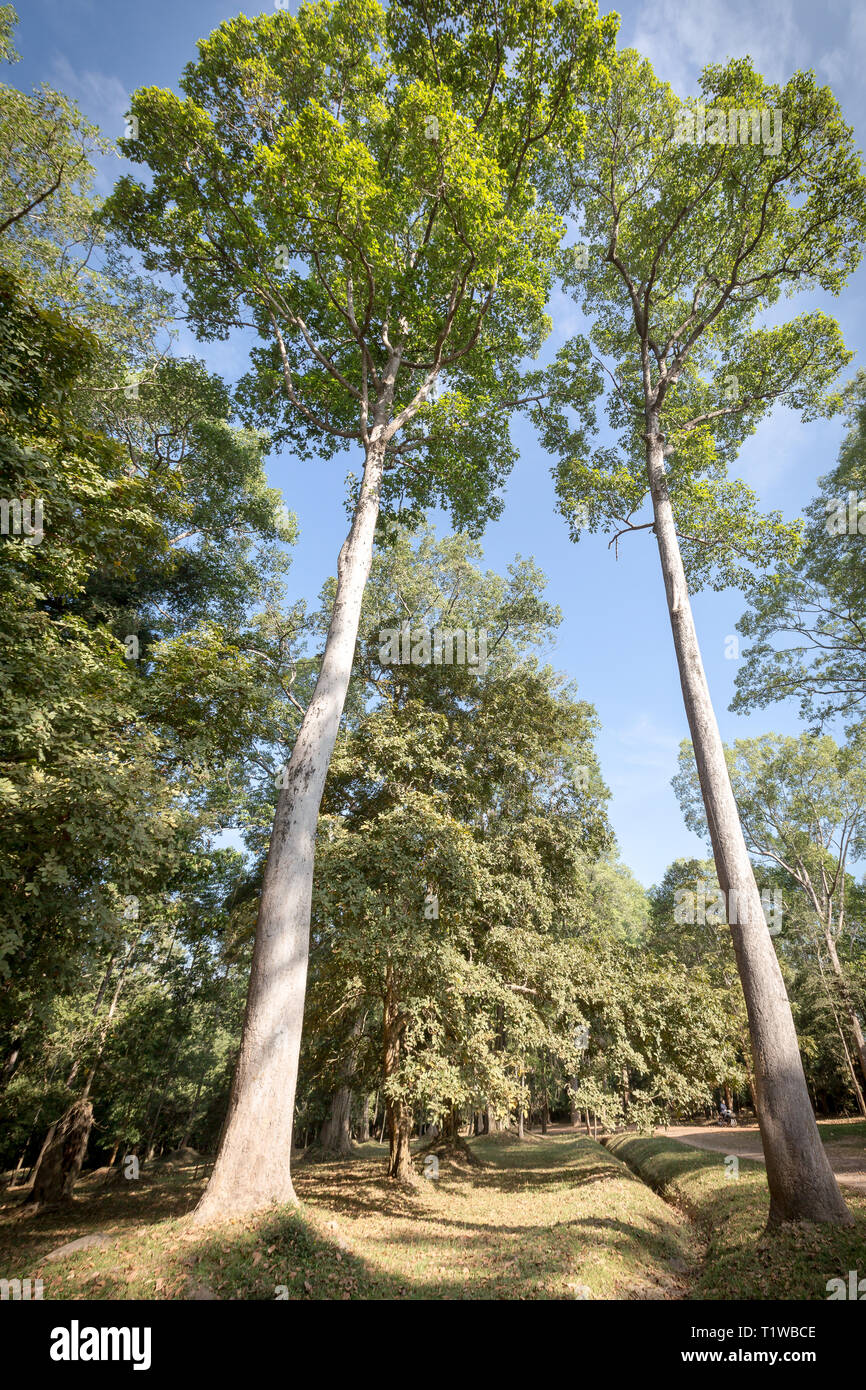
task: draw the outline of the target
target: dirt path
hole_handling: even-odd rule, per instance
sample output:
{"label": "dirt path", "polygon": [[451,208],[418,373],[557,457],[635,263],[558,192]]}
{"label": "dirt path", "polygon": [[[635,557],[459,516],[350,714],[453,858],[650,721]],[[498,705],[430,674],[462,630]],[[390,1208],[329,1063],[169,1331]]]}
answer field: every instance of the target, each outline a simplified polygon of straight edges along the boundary
{"label": "dirt path", "polygon": [[[764,1157],[759,1129],[755,1124],[729,1128],[698,1126],[672,1126],[657,1133],[683,1142],[697,1148],[764,1162]],[[834,1172],[841,1184],[866,1192],[866,1153],[859,1141],[831,1140],[824,1144]]]}

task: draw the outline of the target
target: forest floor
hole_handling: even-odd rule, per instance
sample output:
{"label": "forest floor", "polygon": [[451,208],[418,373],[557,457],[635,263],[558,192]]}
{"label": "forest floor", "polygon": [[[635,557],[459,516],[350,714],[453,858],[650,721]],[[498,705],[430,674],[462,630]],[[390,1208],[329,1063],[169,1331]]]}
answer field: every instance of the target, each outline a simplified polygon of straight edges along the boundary
{"label": "forest floor", "polygon": [[[190,1158],[171,1159],[144,1166],[137,1181],[85,1174],[70,1209],[22,1216],[17,1193],[0,1199],[0,1278],[43,1278],[44,1299],[526,1299],[824,1298],[824,1282],[839,1270],[866,1266],[866,1200],[850,1193],[859,1221],[853,1233],[804,1228],[760,1244],[767,1207],[766,1179],[761,1165],[742,1160],[740,1183],[727,1182],[718,1160],[673,1140],[623,1135],[609,1140],[612,1150],[622,1142],[632,1147],[620,1154],[566,1128],[543,1137],[499,1135],[469,1141],[480,1166],[441,1157],[437,1178],[420,1176],[412,1187],[397,1187],[384,1177],[384,1145],[359,1145],[351,1159],[337,1162],[298,1162],[295,1181],[303,1210],[284,1209],[215,1229],[192,1228],[187,1218],[206,1181],[208,1168]],[[656,1172],[637,1176],[634,1146],[650,1144]],[[793,1269],[782,1293],[773,1271],[781,1252]],[[99,1237],[89,1246],[56,1257],[57,1247],[84,1237]]]}
{"label": "forest floor", "polygon": [[[297,1164],[295,1183],[304,1214],[284,1210],[254,1222],[230,1224],[218,1231],[191,1229],[183,1217],[199,1197],[205,1179],[192,1163],[152,1164],[133,1182],[80,1180],[75,1205],[67,1212],[20,1218],[8,1205],[0,1210],[0,1276],[43,1278],[44,1299],[179,1298],[403,1299],[683,1298],[701,1253],[691,1225],[599,1144],[570,1132],[548,1138],[496,1136],[471,1142],[482,1167],[440,1158],[438,1178],[420,1178],[414,1187],[397,1187],[384,1177],[385,1145],[366,1144],[348,1161]],[[49,1262],[46,1255],[62,1244],[99,1231],[109,1242]]]}
{"label": "forest floor", "polygon": [[[856,1223],[851,1227],[834,1227],[803,1222],[765,1230],[769,1201],[764,1160],[749,1159],[728,1148],[723,1155],[692,1147],[669,1133],[649,1137],[626,1133],[606,1137],[604,1145],[688,1218],[705,1239],[705,1257],[690,1292],[690,1298],[722,1300],[755,1299],[827,1300],[829,1280],[841,1278],[847,1288],[850,1271],[866,1272],[866,1193],[846,1187],[843,1194]],[[738,1131],[718,1132],[728,1139]]]}

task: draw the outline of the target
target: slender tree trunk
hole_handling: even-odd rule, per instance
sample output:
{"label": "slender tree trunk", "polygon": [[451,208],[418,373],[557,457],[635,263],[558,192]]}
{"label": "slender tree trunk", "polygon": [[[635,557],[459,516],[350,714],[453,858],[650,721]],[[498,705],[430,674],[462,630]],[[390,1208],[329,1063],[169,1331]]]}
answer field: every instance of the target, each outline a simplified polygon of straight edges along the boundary
{"label": "slender tree trunk", "polygon": [[21,1053],[24,1042],[24,1036],[33,1016],[33,1007],[31,1004],[20,1026],[21,1031],[11,1042],[0,1076],[0,1092],[5,1090],[20,1065]]}
{"label": "slender tree trunk", "polygon": [[279,798],[265,867],[241,1045],[229,1102],[229,1115],[211,1179],[195,1212],[195,1222],[202,1224],[276,1203],[296,1203],[290,1168],[295,1097],[306,986],[315,841],[319,807],[350,679],[364,591],[371,566],[385,449],[378,423],[367,456],[352,527],[340,551],[335,599],[319,677],[296,740]]}
{"label": "slender tree trunk", "polygon": [[848,983],[838,956],[835,940],[829,926],[824,922],[824,934],[831,967],[840,987],[840,991],[856,1048],[862,1077],[866,1082],[866,1040],[848,987]]}
{"label": "slender tree trunk", "polygon": [[[142,933],[140,932],[126,954],[109,1008],[99,1028],[97,1051],[80,1096],[48,1131],[33,1172],[33,1183],[28,1201],[39,1206],[72,1199],[74,1186],[86,1154],[93,1120],[93,1108],[88,1098],[104,1052],[109,1031],[135,950]],[[111,967],[110,963],[97,997],[97,1008],[103,997]],[[77,1058],[67,1081],[69,1085],[78,1070]]]}
{"label": "slender tree trunk", "polygon": [[34,1182],[39,1174],[43,1159],[50,1145],[54,1139],[55,1134],[59,1121],[55,1121],[49,1128],[46,1134],[35,1162],[28,1176],[28,1182],[32,1178]]}
{"label": "slender tree trunk", "polygon": [[664,440],[653,412],[648,412],[647,459],[657,538],[685,707],[692,739],[719,884],[729,905],[732,937],[750,1025],[757,1108],[770,1193],[769,1223],[798,1220],[853,1224],[853,1219],[844,1202],[822,1144],[811,1107],[790,1006],[744,840],[697,639],[664,468]]}
{"label": "slender tree trunk", "polygon": [[24,1159],[29,1143],[30,1135],[22,1151],[8,1186],[9,1191],[15,1188],[18,1176],[23,1166]]}
{"label": "slender tree trunk", "polygon": [[866,1100],[858,1080],[842,1025],[824,971],[819,949],[817,958],[820,973],[834,1019],[838,1035],[841,1042],[847,1068],[852,1084],[859,1111],[864,1118],[866,1118]]}
{"label": "slender tree trunk", "polygon": [[179,1146],[181,1150],[186,1149],[191,1138],[192,1129],[197,1113],[203,1083],[207,1068],[206,1063],[199,1076],[195,1097],[188,1116],[183,1136]]}
{"label": "slender tree trunk", "polygon": [[[97,1053],[91,1065],[81,1097],[82,1101],[88,1099],[105,1049],[109,1031],[138,943],[143,932],[139,932],[135,940],[130,946],[124,959],[110,1005],[99,1030]],[[98,994],[97,1007],[102,998],[108,982],[108,973]]]}
{"label": "slender tree trunk", "polygon": [[524,1125],[525,1119],[524,1113],[525,1099],[525,1083],[519,1068],[516,1068],[516,1078],[518,1082],[518,1138],[523,1140],[525,1131]]}
{"label": "slender tree trunk", "polygon": [[102,1001],[110,980],[111,973],[116,959],[116,952],[111,955],[97,992],[93,1012],[95,1016],[101,1007]]}
{"label": "slender tree trunk", "polygon": [[751,1055],[750,1035],[747,1026],[742,1035],[742,1050],[750,1103],[757,1113],[756,1088],[754,1075],[750,1067]]}
{"label": "slender tree trunk", "polygon": [[837,1016],[836,1020],[838,1033],[842,1044],[843,1052],[855,1095],[857,1106],[862,1117],[866,1118],[866,1100],[859,1082],[844,1032]]}
{"label": "slender tree trunk", "polygon": [[145,1161],[149,1163],[155,1158],[157,1151],[157,1142],[158,1123],[165,1100],[172,1083],[173,1078],[169,1077],[161,1093],[146,1145],[145,1150]]}
{"label": "slender tree trunk", "polygon": [[151,1102],[153,1098],[158,1079],[164,1081],[159,1096],[155,1113],[153,1119],[147,1126],[147,1138],[144,1143],[144,1162],[150,1162],[155,1155],[157,1144],[156,1136],[158,1123],[165,1100],[174,1078],[173,1066],[179,1054],[182,1040],[179,1038],[172,1053],[168,1067],[161,1075],[152,1082],[145,1106],[145,1120],[149,1114]]}
{"label": "slender tree trunk", "polygon": [[[113,953],[109,960],[96,994],[93,1010],[93,1016],[97,1017],[107,988],[110,980],[111,974],[116,958],[116,953]],[[80,1049],[74,1058],[69,1072],[66,1079],[66,1087],[70,1090],[77,1074],[81,1063],[81,1054]],[[116,1004],[117,994],[114,999]]]}

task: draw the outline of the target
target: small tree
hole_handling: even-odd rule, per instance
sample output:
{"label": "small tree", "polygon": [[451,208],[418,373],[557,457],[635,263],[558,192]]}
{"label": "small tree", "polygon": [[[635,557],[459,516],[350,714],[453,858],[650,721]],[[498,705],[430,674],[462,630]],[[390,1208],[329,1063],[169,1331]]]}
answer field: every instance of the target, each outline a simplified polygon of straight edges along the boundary
{"label": "small tree", "polygon": [[[552,373],[553,404],[538,413],[546,442],[560,457],[557,474],[560,503],[577,537],[582,525],[614,524],[619,535],[646,528],[657,540],[682,689],[721,889],[736,894],[742,918],[732,931],[752,1034],[758,1108],[771,1197],[770,1220],[805,1219],[850,1223],[813,1119],[789,1005],[742,833],[691,612],[688,585],[742,583],[753,564],[766,565],[792,554],[797,535],[777,517],[759,518],[751,491],[725,474],[743,439],[776,402],[798,409],[805,420],[838,404],[827,392],[848,357],[837,324],[818,309],[779,324],[766,321],[782,293],[818,288],[836,293],[858,262],[866,219],[866,183],[834,97],[809,74],[797,74],[782,88],[764,83],[747,58],[703,71],[699,101],[680,102],[634,51],[619,56],[610,95],[594,115],[584,153],[558,163],[551,180],[570,191],[573,210],[583,221],[584,250],[565,274],[594,320],[592,339],[612,382],[610,422],[622,432],[620,448],[599,449],[590,460],[556,400],[580,404],[590,371],[600,388],[601,371],[586,347],[565,349]],[[653,512],[647,521],[634,518],[648,500]]]}

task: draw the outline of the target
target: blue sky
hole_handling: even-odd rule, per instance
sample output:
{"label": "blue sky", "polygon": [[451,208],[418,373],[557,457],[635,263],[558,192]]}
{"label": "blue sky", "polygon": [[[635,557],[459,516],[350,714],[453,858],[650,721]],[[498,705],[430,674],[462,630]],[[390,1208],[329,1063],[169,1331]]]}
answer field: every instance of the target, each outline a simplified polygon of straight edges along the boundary
{"label": "blue sky", "polygon": [[[515,554],[533,555],[549,577],[548,596],[565,614],[550,660],[576,680],[583,697],[595,703],[602,725],[598,746],[603,772],[612,792],[611,814],[623,858],[646,886],[660,879],[668,862],[681,855],[705,852],[702,843],[685,828],[671,786],[679,742],[687,733],[655,544],[645,531],[623,539],[617,561],[603,536],[586,537],[575,547],[557,513],[549,461],[527,425],[516,425],[521,456],[508,485],[504,515],[483,538],[487,565],[503,571]],[[621,14],[620,46],[635,45],[682,96],[693,92],[702,65],[748,54],[766,78],[783,82],[796,68],[809,68],[831,85],[862,148],[866,131],[866,91],[862,78],[866,49],[866,9],[861,0],[827,0],[818,7],[805,0],[694,4],[686,0],[624,0],[600,8]],[[176,86],[183,67],[195,54],[195,41],[240,10],[238,4],[190,0],[19,0],[18,48],[23,57],[6,78],[24,88],[46,81],[68,93],[113,139],[121,135],[130,93],[142,85]],[[844,428],[839,420],[802,426],[789,412],[775,411],[743,449],[737,470],[766,506],[797,516],[816,491],[816,479],[833,465]],[[269,459],[268,474],[300,521],[301,537],[295,551],[294,592],[313,600],[335,564],[345,525],[343,477],[351,464],[342,459],[310,469],[286,454]],[[725,644],[744,608],[739,592],[698,594],[694,607],[710,685],[725,740],[771,731],[798,732],[796,709],[782,704],[744,719],[728,713],[738,662],[725,658]],[[866,271],[861,269],[839,299],[823,305],[840,319],[846,342],[858,354],[850,371],[863,363]],[[231,381],[245,366],[244,343],[197,344],[184,332],[178,350],[195,353]],[[552,303],[552,350],[580,325],[575,303],[559,296]],[[100,171],[100,191],[107,192],[121,162],[113,161]],[[807,306],[793,302],[791,314]]]}

